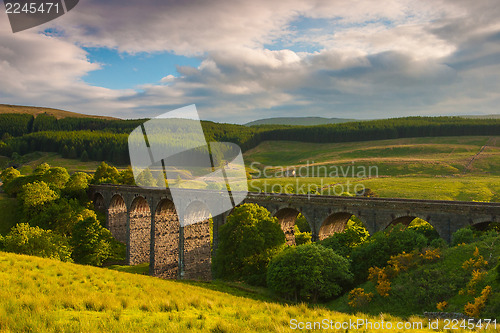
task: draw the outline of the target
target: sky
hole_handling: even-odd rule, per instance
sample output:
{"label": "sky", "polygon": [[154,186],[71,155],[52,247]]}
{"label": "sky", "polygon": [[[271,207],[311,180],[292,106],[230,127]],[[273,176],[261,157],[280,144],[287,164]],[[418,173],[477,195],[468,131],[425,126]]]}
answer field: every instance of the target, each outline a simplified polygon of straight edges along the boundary
{"label": "sky", "polygon": [[179,0],[175,1],[155,0],[80,0],[79,4],[67,14],[40,26],[13,34],[7,16],[0,5],[0,103],[49,107],[88,114],[128,118],[154,117],[168,111],[195,103],[202,119],[231,123],[243,123],[261,118],[311,116],[365,119],[416,116],[500,114],[500,7],[497,0],[376,0],[294,0],[280,1],[258,0]]}

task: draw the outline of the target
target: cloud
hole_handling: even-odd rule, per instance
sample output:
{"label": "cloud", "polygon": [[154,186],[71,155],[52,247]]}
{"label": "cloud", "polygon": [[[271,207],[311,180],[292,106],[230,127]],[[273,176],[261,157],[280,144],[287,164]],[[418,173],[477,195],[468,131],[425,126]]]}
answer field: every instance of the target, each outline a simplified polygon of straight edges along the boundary
{"label": "cloud", "polygon": [[[134,2],[86,0],[66,15],[41,28],[51,27],[60,32],[57,36],[46,36],[33,30],[13,35],[4,22],[0,27],[0,102],[51,106],[87,113],[99,113],[123,117],[155,116],[170,109],[196,103],[203,118],[234,122],[244,122],[260,117],[317,115],[321,116],[373,118],[421,114],[496,113],[500,93],[498,77],[500,73],[500,10],[495,0],[465,1],[446,0],[420,1],[401,0],[367,1],[330,0],[250,1],[171,1],[147,0]],[[102,65],[90,62],[83,47],[104,47],[131,54],[166,51],[203,59],[198,67],[177,67],[177,73],[163,73],[163,79],[126,90],[114,90],[87,85],[83,80],[89,72],[100,69]],[[307,22],[317,22],[316,26],[308,27]]]}

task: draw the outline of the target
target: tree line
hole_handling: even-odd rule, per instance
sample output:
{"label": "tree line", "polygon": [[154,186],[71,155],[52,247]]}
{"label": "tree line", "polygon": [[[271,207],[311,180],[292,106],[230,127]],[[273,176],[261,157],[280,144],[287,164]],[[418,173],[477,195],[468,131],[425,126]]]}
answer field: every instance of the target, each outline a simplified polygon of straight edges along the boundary
{"label": "tree line", "polygon": [[[244,152],[267,140],[281,140],[320,143],[362,141],[418,137],[481,135],[497,135],[500,131],[500,119],[472,119],[457,117],[408,117],[388,119],[312,126],[263,125],[250,127],[239,125],[201,121],[207,142],[230,142],[239,145]],[[144,123],[147,119],[133,120],[111,120],[96,118],[69,118],[57,119],[50,115],[42,114],[35,117],[23,114],[0,114],[0,155],[10,156],[14,153],[24,154],[36,151],[57,152],[67,158],[86,160],[106,161],[122,165],[129,164],[128,147],[128,134],[134,129]]]}

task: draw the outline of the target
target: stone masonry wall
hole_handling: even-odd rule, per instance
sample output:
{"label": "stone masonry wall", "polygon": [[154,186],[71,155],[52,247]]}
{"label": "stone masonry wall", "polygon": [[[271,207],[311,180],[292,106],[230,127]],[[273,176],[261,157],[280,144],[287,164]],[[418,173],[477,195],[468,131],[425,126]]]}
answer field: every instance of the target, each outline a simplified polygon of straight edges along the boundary
{"label": "stone masonry wall", "polygon": [[136,204],[133,204],[130,215],[130,239],[129,262],[130,265],[134,265],[142,263],[149,262],[150,258],[151,213],[147,202],[143,199],[139,198]]}
{"label": "stone masonry wall", "polygon": [[211,257],[210,234],[210,223],[208,219],[207,220],[194,224],[189,225],[184,228],[184,279],[205,280],[211,280]]}
{"label": "stone masonry wall", "polygon": [[127,209],[125,203],[121,197],[117,196],[112,199],[111,205],[108,210],[108,221],[107,219],[108,228],[115,239],[122,243],[127,244]]}
{"label": "stone masonry wall", "polygon": [[169,201],[164,201],[160,206],[156,213],[155,220],[155,235],[152,272],[153,275],[164,278],[174,279],[178,278],[179,272],[179,230],[180,226],[176,212],[173,203]]}

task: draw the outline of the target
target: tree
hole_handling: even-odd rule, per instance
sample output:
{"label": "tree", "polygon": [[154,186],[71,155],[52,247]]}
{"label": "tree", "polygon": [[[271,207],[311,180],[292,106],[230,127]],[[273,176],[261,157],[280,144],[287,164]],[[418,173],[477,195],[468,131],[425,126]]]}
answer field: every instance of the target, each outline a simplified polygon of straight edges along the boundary
{"label": "tree", "polygon": [[37,176],[41,176],[47,172],[50,168],[49,164],[45,163],[40,163],[35,169],[33,173],[33,174]]}
{"label": "tree", "polygon": [[267,284],[270,289],[277,293],[289,298],[297,300],[311,300],[315,303],[319,298],[326,299],[339,295],[352,280],[353,276],[349,269],[349,264],[348,260],[335,253],[334,251],[317,244],[307,244],[288,248],[272,259],[267,272]]}
{"label": "tree", "polygon": [[51,258],[63,261],[71,261],[71,249],[66,238],[52,231],[42,229],[38,227],[31,227],[25,223],[21,223],[16,225],[4,239],[3,242],[6,251],[22,254]]}
{"label": "tree", "polygon": [[68,180],[69,180],[70,176],[66,169],[62,167],[51,167],[44,173],[40,175],[37,179],[43,181],[49,185],[53,189],[58,190],[64,187]]}
{"label": "tree", "polygon": [[80,159],[82,162],[86,162],[89,161],[89,157],[87,152],[88,151],[84,150],[81,155],[80,158]]}
{"label": "tree", "polygon": [[109,258],[113,253],[113,244],[114,240],[109,230],[103,228],[94,215],[93,217],[88,217],[76,223],[74,227],[71,243],[74,249],[72,256],[76,263],[91,265],[101,266],[105,260]]}
{"label": "tree", "polygon": [[456,246],[456,245],[464,243],[467,244],[471,243],[474,239],[474,234],[472,229],[470,228],[462,228],[453,233],[452,235],[451,242],[452,246]]}
{"label": "tree", "polygon": [[45,182],[41,181],[34,181],[36,182],[25,184],[27,185],[22,186],[22,190],[20,198],[23,206],[23,210],[26,217],[32,216],[41,212],[44,207],[49,203],[55,200],[59,197],[57,193],[51,189]]}
{"label": "tree", "polygon": [[16,169],[12,167],[10,167],[6,169],[2,171],[2,172],[0,175],[0,180],[4,183],[2,184],[6,184],[10,182],[16,178],[21,176],[21,173]]}
{"label": "tree", "polygon": [[136,184],[139,186],[152,187],[156,186],[156,181],[153,176],[150,170],[149,169],[145,169],[144,171],[140,173],[136,180]]}
{"label": "tree", "polygon": [[31,216],[28,220],[29,224],[33,226],[38,226],[45,229],[53,230],[65,236],[71,236],[75,225],[80,221],[88,217],[92,217],[96,218],[96,214],[95,212],[84,207],[75,199],[70,199],[62,198],[52,202],[44,207],[43,210],[36,214]]}
{"label": "tree", "polygon": [[270,216],[269,210],[255,204],[245,204],[236,207],[228,218],[227,223],[222,226],[219,231],[219,244],[214,261],[214,272],[216,277],[227,279],[243,279],[250,283],[260,285],[265,285],[266,274],[267,266],[271,258],[282,249],[285,243],[285,236],[276,218]]}
{"label": "tree", "polygon": [[62,191],[65,196],[71,198],[77,198],[80,202],[84,202],[88,200],[86,191],[88,188],[89,182],[92,177],[86,173],[81,172],[77,172],[70,176],[70,177]]}
{"label": "tree", "polygon": [[102,162],[96,170],[94,174],[94,176],[91,182],[93,184],[110,183],[114,184],[118,184],[120,175],[118,171],[115,167],[111,166],[104,162]]}
{"label": "tree", "polygon": [[120,172],[119,177],[119,183],[125,185],[129,185],[133,186],[135,185],[135,181],[133,171],[131,167],[129,165],[128,168]]}

